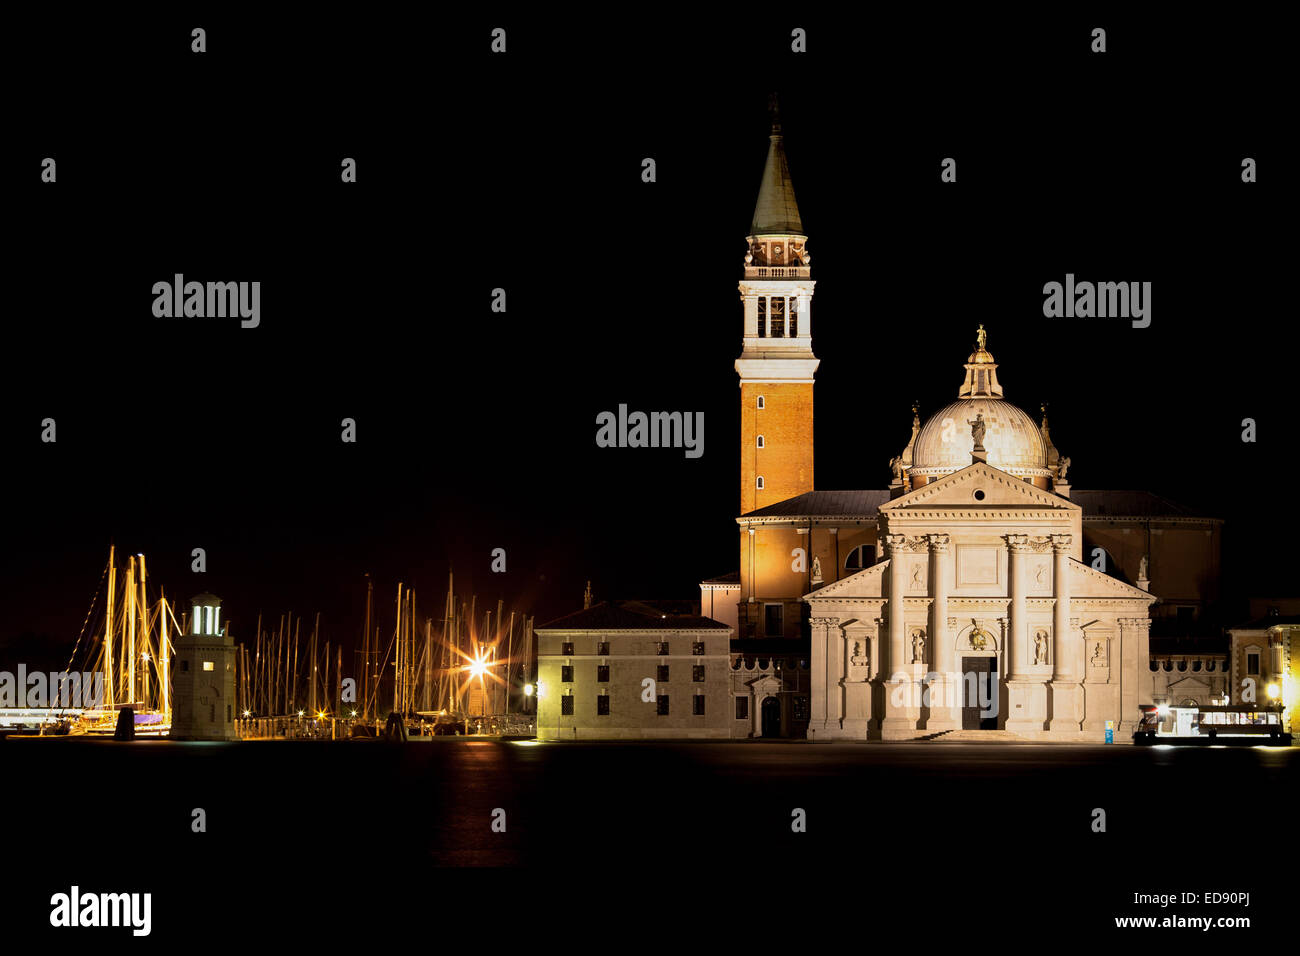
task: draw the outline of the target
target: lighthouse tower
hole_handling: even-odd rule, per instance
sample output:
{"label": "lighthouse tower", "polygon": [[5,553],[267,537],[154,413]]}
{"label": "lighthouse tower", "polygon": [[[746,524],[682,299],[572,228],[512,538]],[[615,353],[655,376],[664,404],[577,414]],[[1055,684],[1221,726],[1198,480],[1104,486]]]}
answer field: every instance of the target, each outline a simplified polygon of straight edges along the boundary
{"label": "lighthouse tower", "polygon": [[237,740],[235,706],[235,650],[232,639],[220,623],[221,599],[206,592],[193,598],[190,622],[185,635],[177,639],[175,653],[177,662],[173,669],[173,710],[170,737],[181,740]]}
{"label": "lighthouse tower", "polygon": [[813,383],[819,361],[811,350],[811,300],[815,283],[810,279],[810,258],[785,154],[780,119],[773,99],[769,147],[744,260],[744,277],[739,286],[744,314],[743,351],[734,364],[741,381],[741,514],[813,490]]}

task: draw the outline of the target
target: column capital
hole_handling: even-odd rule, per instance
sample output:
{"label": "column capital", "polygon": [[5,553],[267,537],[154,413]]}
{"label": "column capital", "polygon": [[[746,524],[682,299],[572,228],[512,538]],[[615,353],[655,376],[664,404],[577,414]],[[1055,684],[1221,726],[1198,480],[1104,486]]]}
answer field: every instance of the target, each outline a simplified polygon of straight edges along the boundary
{"label": "column capital", "polygon": [[1052,534],[1048,536],[1055,553],[1067,553],[1072,543],[1072,534]]}
{"label": "column capital", "polygon": [[950,535],[946,534],[931,534],[927,536],[930,550],[932,553],[945,552],[949,545],[950,539]]}
{"label": "column capital", "polygon": [[1028,534],[1008,534],[1002,536],[1007,545],[1008,549],[1013,552],[1022,552],[1028,549]]}
{"label": "column capital", "polygon": [[884,541],[888,552],[892,555],[903,550],[907,540],[905,535],[899,534],[888,534],[884,536]]}
{"label": "column capital", "polygon": [[810,625],[814,627],[825,627],[829,628],[833,626],[838,626],[840,622],[838,618],[826,617],[813,617],[809,619]]}

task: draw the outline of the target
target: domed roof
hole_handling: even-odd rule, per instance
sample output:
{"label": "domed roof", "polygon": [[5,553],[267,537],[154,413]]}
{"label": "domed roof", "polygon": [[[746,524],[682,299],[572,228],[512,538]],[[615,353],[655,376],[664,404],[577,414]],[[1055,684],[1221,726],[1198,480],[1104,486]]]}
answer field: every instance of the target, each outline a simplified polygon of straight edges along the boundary
{"label": "domed roof", "polygon": [[1011,403],[991,397],[978,397],[958,400],[932,415],[922,427],[914,445],[911,474],[932,476],[946,474],[968,467],[973,461],[974,440],[970,423],[981,414],[985,427],[983,443],[989,465],[1018,477],[1048,476],[1047,450],[1038,426],[1026,412]]}
{"label": "domed roof", "polygon": [[931,416],[917,434],[913,445],[909,474],[917,476],[937,476],[951,473],[973,464],[975,445],[972,424],[980,416],[984,426],[983,446],[989,465],[1021,478],[1050,476],[1047,444],[1037,423],[1022,409],[1004,400],[996,372],[997,363],[986,347],[986,334],[981,326],[978,335],[978,346],[966,361],[966,378],[959,392],[959,400]]}

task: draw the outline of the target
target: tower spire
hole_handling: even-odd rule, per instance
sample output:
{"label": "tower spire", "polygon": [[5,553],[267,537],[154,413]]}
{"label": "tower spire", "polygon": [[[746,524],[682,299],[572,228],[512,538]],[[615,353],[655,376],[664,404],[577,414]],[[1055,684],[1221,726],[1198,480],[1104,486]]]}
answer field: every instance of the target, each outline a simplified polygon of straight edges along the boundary
{"label": "tower spire", "polygon": [[763,236],[804,236],[803,229],[783,144],[783,135],[777,96],[774,92],[769,98],[770,131],[768,152],[750,231],[751,238]]}

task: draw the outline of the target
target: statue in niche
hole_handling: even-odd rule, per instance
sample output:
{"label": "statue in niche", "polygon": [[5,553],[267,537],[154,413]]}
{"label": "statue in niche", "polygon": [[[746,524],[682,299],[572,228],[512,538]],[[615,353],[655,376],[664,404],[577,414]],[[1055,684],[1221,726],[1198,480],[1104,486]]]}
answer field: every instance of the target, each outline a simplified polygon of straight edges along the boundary
{"label": "statue in niche", "polygon": [[918,629],[913,632],[912,641],[913,663],[920,663],[924,661],[925,641],[924,630]]}
{"label": "statue in niche", "polygon": [[1061,482],[1065,482],[1067,472],[1071,464],[1071,460],[1068,456],[1060,458],[1059,467],[1057,476],[1057,480]]}
{"label": "statue in niche", "polygon": [[1095,666],[1105,666],[1105,657],[1104,646],[1102,642],[1097,642],[1090,662]]}
{"label": "statue in niche", "polygon": [[1048,644],[1047,633],[1043,630],[1038,630],[1035,636],[1034,664],[1047,664]]}
{"label": "statue in niche", "polygon": [[1036,586],[1043,586],[1045,583],[1045,576],[1047,569],[1047,565],[1040,563],[1035,570],[1035,582]]}
{"label": "statue in niche", "polygon": [[924,583],[921,579],[923,569],[921,564],[918,563],[913,565],[912,569],[911,582],[912,587],[919,588],[923,587]]}
{"label": "statue in niche", "polygon": [[974,450],[979,451],[985,450],[983,446],[983,439],[985,435],[986,425],[983,419],[982,413],[977,413],[976,419],[967,422],[971,427],[971,431],[974,442]]}
{"label": "statue in niche", "polygon": [[818,556],[814,556],[812,562],[812,584],[819,584],[823,582],[822,571],[820,561]]}
{"label": "statue in niche", "polygon": [[1140,561],[1138,573],[1138,579],[1143,580],[1148,579],[1148,556],[1144,555]]}
{"label": "statue in niche", "polygon": [[855,666],[862,667],[866,667],[869,662],[869,658],[863,655],[861,651],[861,642],[854,640],[853,647],[853,651],[850,659],[850,663]]}

